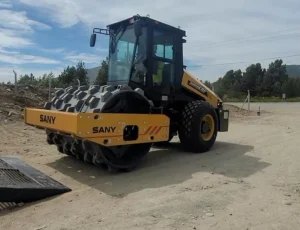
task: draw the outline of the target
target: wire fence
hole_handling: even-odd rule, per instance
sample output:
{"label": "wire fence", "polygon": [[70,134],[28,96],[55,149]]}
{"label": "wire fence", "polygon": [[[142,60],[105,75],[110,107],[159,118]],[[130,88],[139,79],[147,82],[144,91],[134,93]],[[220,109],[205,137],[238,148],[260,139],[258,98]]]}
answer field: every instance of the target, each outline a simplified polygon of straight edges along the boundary
{"label": "wire fence", "polygon": [[[17,92],[18,94],[19,89],[41,89],[46,92],[48,93],[48,99],[51,100],[51,98],[57,90],[64,89],[61,87],[52,87],[52,79],[50,76],[48,79],[48,86],[46,86],[43,84],[27,84],[19,83],[18,80],[18,75],[16,71],[14,70],[13,69],[14,77],[14,83],[3,83],[5,82],[0,83],[0,85],[7,87],[11,90],[14,90],[16,94]],[[81,83],[79,79],[76,79],[78,85],[76,86],[80,87]]]}

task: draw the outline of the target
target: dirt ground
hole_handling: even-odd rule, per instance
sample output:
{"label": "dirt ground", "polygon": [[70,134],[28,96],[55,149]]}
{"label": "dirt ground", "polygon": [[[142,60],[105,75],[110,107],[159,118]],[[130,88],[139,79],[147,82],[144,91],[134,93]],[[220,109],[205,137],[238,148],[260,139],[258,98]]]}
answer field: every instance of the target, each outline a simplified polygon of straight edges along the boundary
{"label": "dirt ground", "polygon": [[[49,92],[47,88],[43,88],[39,86],[33,86],[27,85],[18,86],[16,90],[15,85],[10,85],[0,84],[0,122],[3,121],[9,122],[15,120],[23,120],[23,110],[25,106],[34,107],[43,107],[44,103],[48,100],[49,96]],[[51,95],[57,90],[52,88]]]}
{"label": "dirt ground", "polygon": [[[261,108],[263,110],[261,116],[257,116],[255,110],[250,114],[238,114],[236,108],[230,107],[234,113],[230,118],[230,129],[228,133],[219,133],[216,144],[211,151],[203,154],[194,154],[184,153],[177,150],[179,140],[175,139],[167,148],[159,149],[153,148],[146,161],[136,170],[130,173],[111,175],[99,169],[58,153],[55,147],[46,145],[44,132],[24,125],[20,120],[0,121],[0,156],[16,156],[72,189],[71,192],[10,210],[0,211],[0,229],[12,230],[25,229],[65,230],[69,229],[82,230],[103,229],[107,230],[120,229],[136,230],[141,229],[212,229],[265,230],[272,229],[277,230],[300,229],[300,157],[298,143],[300,136],[300,104],[278,104],[274,105],[263,104]],[[253,105],[252,109],[256,110],[258,105]]]}

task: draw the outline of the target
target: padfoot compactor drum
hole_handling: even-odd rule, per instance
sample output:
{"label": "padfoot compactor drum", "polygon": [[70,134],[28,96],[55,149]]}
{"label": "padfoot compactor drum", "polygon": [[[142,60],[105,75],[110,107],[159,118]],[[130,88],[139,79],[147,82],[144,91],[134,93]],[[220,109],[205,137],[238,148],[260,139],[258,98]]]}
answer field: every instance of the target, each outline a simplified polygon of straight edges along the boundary
{"label": "padfoot compactor drum", "polygon": [[183,62],[183,43],[185,43],[185,31],[165,24],[147,17],[137,15],[122,21],[110,25],[105,29],[94,28],[90,41],[90,46],[94,47],[97,33],[109,36],[109,61],[107,85],[97,85],[71,86],[63,90],[58,90],[53,99],[45,104],[44,109],[25,108],[25,123],[46,130],[48,144],[57,146],[59,152],[72,156],[89,163],[106,168],[111,172],[122,171],[131,171],[143,161],[153,144],[159,144],[168,142],[177,134],[185,151],[197,153],[209,151],[214,144],[218,133],[228,131],[229,111],[223,109],[222,100],[200,81],[187,72]]}

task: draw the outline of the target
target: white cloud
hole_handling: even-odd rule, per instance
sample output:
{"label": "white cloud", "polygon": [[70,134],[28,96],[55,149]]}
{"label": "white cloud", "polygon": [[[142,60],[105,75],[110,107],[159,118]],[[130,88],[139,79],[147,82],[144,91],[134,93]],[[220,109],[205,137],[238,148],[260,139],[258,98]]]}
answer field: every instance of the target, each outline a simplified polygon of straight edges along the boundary
{"label": "white cloud", "polygon": [[2,2],[0,2],[0,8],[12,8],[12,4],[10,0],[2,0]]}
{"label": "white cloud", "polygon": [[27,20],[28,25],[29,25],[35,28],[35,29],[42,30],[48,30],[52,29],[52,27],[43,23],[33,20]]}
{"label": "white cloud", "polygon": [[19,54],[20,52],[19,51],[15,51],[5,50],[4,49],[0,47],[0,53],[7,54]]}
{"label": "white cloud", "polygon": [[51,59],[37,56],[31,55],[13,55],[15,56],[0,54],[0,62],[14,64],[26,64],[30,63],[49,64],[59,64],[59,61],[58,61]]}
{"label": "white cloud", "polygon": [[32,20],[27,17],[27,13],[23,11],[19,12],[11,10],[3,9],[4,10],[0,10],[0,26],[3,28],[14,29],[19,31],[20,32],[26,32],[26,33],[35,31],[34,30],[34,29],[43,30],[47,30],[51,29],[51,26],[45,24],[34,20]]}
{"label": "white cloud", "polygon": [[[21,48],[31,48],[35,45],[32,39],[37,31],[42,31],[51,29],[52,27],[28,17],[27,12],[23,11],[15,11],[11,9],[1,9],[2,8],[12,8],[11,2],[6,0],[1,0],[0,6],[0,81],[13,81],[13,74],[12,70],[15,69],[19,75],[32,72],[36,76],[40,76],[44,73],[48,73],[52,70],[56,75],[63,69],[58,67],[61,63],[57,60],[37,55],[30,55],[22,52]],[[55,69],[41,68],[47,64],[54,66]],[[38,64],[37,69],[32,66],[32,69],[27,67],[31,64]],[[56,49],[50,52],[58,52],[58,50]],[[43,52],[47,52],[46,48]]]}
{"label": "white cloud", "polygon": [[4,9],[0,10],[0,47],[13,48],[18,49],[27,47],[33,45],[32,37],[33,33],[37,30],[48,30],[52,28],[49,25],[27,18],[27,13],[23,11],[19,12],[11,10]]}
{"label": "white cloud", "polygon": [[52,28],[47,25],[37,21],[28,18],[26,12],[18,12],[10,10],[0,10],[0,63],[13,64],[26,64],[30,63],[49,64],[58,64],[59,62],[55,60],[44,57],[37,56],[24,54],[21,54],[20,49],[29,47],[33,45],[32,37],[33,33],[37,30],[47,30]]}
{"label": "white cloud", "polygon": [[[218,0],[204,1],[186,0],[184,5],[181,0],[170,0],[162,1],[156,0],[145,2],[134,0],[123,1],[115,0],[113,5],[109,1],[99,4],[99,0],[38,0],[19,0],[24,4],[38,9],[46,16],[62,27],[69,27],[81,22],[85,24],[90,31],[94,27],[103,27],[108,24],[130,17],[136,14],[145,15],[149,14],[153,18],[174,26],[179,26],[187,32],[187,42],[184,46],[184,57],[195,64],[212,65],[201,68],[190,68],[192,73],[201,79],[210,79],[214,80],[231,68],[243,68],[259,59],[300,53],[299,44],[299,31],[290,31],[285,39],[271,38],[267,39],[263,42],[249,41],[238,44],[225,44],[224,41],[243,38],[252,38],[264,33],[260,38],[280,35],[279,31],[298,28],[300,23],[300,18],[298,13],[300,6],[300,0],[289,0],[285,1],[277,0],[270,1],[266,0],[256,0],[248,1],[234,0],[228,1]],[[230,64],[222,66],[215,65],[221,63],[238,62],[240,61],[249,61],[248,63]],[[91,56],[87,60],[95,63],[101,58]],[[287,58],[285,62],[291,62],[298,63],[298,58]],[[69,60],[77,60],[79,56],[69,56]],[[271,60],[263,61],[265,68]],[[218,46],[212,47],[214,43],[223,44]],[[272,32],[278,33],[268,34]]]}
{"label": "white cloud", "polygon": [[66,50],[63,48],[56,48],[50,49],[44,48],[40,48],[39,50],[46,53],[56,53],[61,54]]}
{"label": "white cloud", "polygon": [[71,54],[67,55],[64,59],[70,61],[74,63],[77,63],[78,61],[82,61],[86,63],[87,64],[95,64],[100,65],[102,60],[105,58],[98,55],[89,54],[85,53],[81,53],[79,54]]}
{"label": "white cloud", "polygon": [[43,57],[38,56],[21,54],[20,52],[14,51],[9,51],[2,49],[0,49],[0,63],[17,64],[27,64],[31,63],[32,64],[36,63],[43,64],[57,64],[61,63],[59,61]]}
{"label": "white cloud", "polygon": [[0,10],[0,48],[11,48],[18,49],[28,47],[34,44],[31,37],[36,30],[47,30],[52,28],[47,25],[40,22],[35,21],[28,18],[26,12],[19,12],[3,9],[5,10]]}
{"label": "white cloud", "polygon": [[[80,18],[79,13],[83,13],[80,8],[82,4],[78,5],[76,1],[62,0],[64,1],[56,0],[43,1],[29,0],[20,0],[20,2],[31,6],[34,7],[41,9],[43,13],[47,14],[48,16],[52,14],[52,17],[50,17],[52,20],[60,24],[60,26],[64,27],[68,27],[74,25],[80,21]],[[84,2],[82,2],[83,4],[84,6]]]}
{"label": "white cloud", "polygon": [[21,48],[29,46],[34,44],[30,39],[19,36],[18,32],[13,30],[5,29],[1,29],[0,27],[0,47],[19,48]]}

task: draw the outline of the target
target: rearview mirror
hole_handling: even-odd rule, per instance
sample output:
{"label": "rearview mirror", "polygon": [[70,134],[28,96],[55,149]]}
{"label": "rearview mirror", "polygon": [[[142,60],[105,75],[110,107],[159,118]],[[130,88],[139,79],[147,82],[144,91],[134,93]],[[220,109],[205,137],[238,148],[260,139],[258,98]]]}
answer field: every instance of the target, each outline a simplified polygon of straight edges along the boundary
{"label": "rearview mirror", "polygon": [[90,38],[90,46],[93,47],[95,46],[96,40],[96,35],[97,34],[93,33]]}
{"label": "rearview mirror", "polygon": [[140,37],[142,34],[142,24],[141,20],[138,20],[134,22],[134,29],[135,35],[136,37]]}

